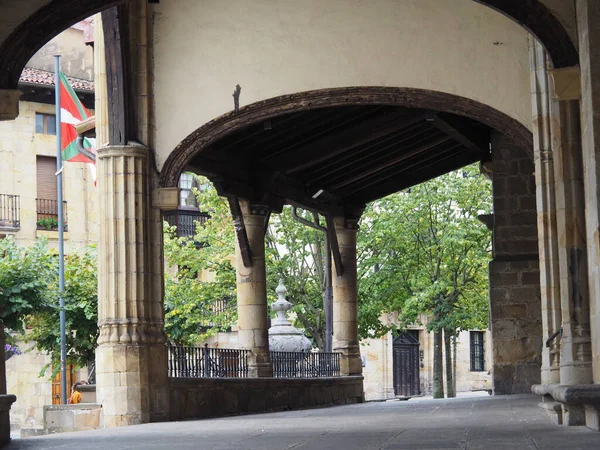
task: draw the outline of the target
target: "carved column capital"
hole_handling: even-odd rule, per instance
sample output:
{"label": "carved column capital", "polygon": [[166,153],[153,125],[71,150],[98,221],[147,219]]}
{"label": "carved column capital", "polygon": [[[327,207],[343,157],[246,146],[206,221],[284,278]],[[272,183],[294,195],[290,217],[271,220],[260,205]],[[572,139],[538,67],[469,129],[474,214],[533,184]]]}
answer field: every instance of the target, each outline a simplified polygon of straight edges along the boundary
{"label": "carved column capital", "polygon": [[573,66],[549,70],[553,83],[553,97],[561,101],[564,100],[579,100],[581,96],[581,79],[579,66]]}
{"label": "carved column capital", "polygon": [[22,92],[17,89],[0,89],[0,121],[15,120],[19,114],[19,102]]}

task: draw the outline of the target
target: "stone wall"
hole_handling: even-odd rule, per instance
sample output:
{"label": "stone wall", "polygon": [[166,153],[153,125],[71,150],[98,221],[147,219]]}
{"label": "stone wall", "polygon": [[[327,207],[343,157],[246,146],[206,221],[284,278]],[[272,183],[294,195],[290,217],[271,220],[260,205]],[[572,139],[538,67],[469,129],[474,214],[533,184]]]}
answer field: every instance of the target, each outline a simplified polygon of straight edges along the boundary
{"label": "stone wall", "polygon": [[498,133],[492,135],[494,209],[493,260],[489,264],[492,343],[494,364],[493,369],[494,394],[513,394],[530,392],[531,385],[540,382],[542,335],[539,265],[537,234],[537,218],[533,159],[522,149],[517,147]]}
{"label": "stone wall", "polygon": [[[36,199],[38,195],[36,175],[36,156],[56,157],[56,136],[35,132],[35,113],[54,114],[55,106],[32,102],[20,102],[20,116],[14,121],[0,122],[0,169],[2,173],[0,180],[0,194],[20,195],[20,228],[16,233],[11,231],[20,245],[30,246],[38,236],[44,235],[48,237],[50,247],[56,248],[58,236],[56,231],[37,230]],[[97,230],[98,226],[97,192],[88,165],[81,163],[65,163],[63,174],[64,192],[64,199],[67,203],[67,213],[68,231],[65,235],[65,254],[76,251],[82,247],[97,242],[98,236]]]}
{"label": "stone wall", "polygon": [[353,377],[302,379],[275,379],[271,378],[239,379],[193,379],[173,378],[169,380],[170,420],[194,419],[229,415],[298,409],[332,405],[359,403],[363,402],[363,379],[360,375]]}

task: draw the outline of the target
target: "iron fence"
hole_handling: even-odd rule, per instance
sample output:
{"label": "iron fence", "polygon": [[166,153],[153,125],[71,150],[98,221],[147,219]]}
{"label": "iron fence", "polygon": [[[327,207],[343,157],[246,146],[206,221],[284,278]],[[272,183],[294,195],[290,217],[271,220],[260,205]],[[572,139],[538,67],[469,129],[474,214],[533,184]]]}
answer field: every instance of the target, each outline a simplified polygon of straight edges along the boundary
{"label": "iron fence", "polygon": [[320,352],[316,353],[308,352],[291,352],[271,351],[270,356],[273,369],[273,376],[276,378],[301,378],[324,377],[335,377],[340,376],[340,353],[334,352]]}
{"label": "iron fence", "polygon": [[16,195],[0,194],[0,227],[7,228],[20,228],[20,196]]}
{"label": "iron fence", "polygon": [[[38,198],[36,200],[37,222],[37,230],[54,230],[58,229],[58,200],[44,199]],[[64,229],[67,230],[67,202],[63,200],[63,209]]]}
{"label": "iron fence", "polygon": [[179,378],[248,378],[248,362],[249,350],[210,348],[206,345],[203,347],[195,347],[173,346],[168,346],[168,376]]}

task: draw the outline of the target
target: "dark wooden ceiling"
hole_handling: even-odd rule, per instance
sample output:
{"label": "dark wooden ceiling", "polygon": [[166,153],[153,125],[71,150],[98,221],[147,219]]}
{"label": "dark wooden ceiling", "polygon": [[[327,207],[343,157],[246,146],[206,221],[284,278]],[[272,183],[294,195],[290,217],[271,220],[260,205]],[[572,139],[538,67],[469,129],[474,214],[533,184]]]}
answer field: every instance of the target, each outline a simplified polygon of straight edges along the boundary
{"label": "dark wooden ceiling", "polygon": [[189,170],[206,175],[213,180],[221,194],[238,196],[275,207],[288,203],[297,204],[324,212],[338,213],[348,209],[360,208],[366,203],[475,162],[489,159],[489,129],[484,125],[463,117],[410,108],[386,106],[355,105],[302,111],[272,118],[235,131],[204,149],[190,164]]}

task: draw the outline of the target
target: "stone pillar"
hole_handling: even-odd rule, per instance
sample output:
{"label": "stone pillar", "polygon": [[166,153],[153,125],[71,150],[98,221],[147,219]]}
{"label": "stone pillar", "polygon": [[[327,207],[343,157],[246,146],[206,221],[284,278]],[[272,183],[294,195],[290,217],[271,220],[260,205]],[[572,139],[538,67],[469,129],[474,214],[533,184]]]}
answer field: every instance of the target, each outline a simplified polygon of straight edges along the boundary
{"label": "stone pillar", "polygon": [[239,200],[245,229],[249,244],[252,263],[251,267],[245,267],[240,250],[240,243],[236,238],[236,268],[239,342],[242,347],[252,351],[249,367],[251,377],[272,377],[273,373],[269,353],[268,326],[268,312],[266,282],[265,253],[265,224],[267,219],[268,209],[263,207],[258,207],[245,200]]}
{"label": "stone pillar", "polygon": [[341,363],[341,374],[345,376],[362,374],[362,368],[358,336],[358,302],[356,253],[357,225],[358,220],[341,217],[336,217],[333,221],[339,247],[343,272],[342,276],[338,276],[335,267],[332,274],[333,300],[333,352],[342,352]]}
{"label": "stone pillar", "polygon": [[600,187],[599,183],[600,167],[600,31],[598,25],[600,21],[600,5],[597,1],[585,0],[577,0],[576,5],[580,59],[581,109],[582,151],[584,164],[585,211],[587,246],[591,329],[591,342],[593,379],[593,383],[600,383],[600,233]]}
{"label": "stone pillar", "polygon": [[[580,109],[579,107],[578,92],[567,91],[572,95],[565,95],[564,79],[571,79],[570,70],[564,78],[565,69],[553,72],[554,97],[551,103],[552,115],[552,145],[556,154],[555,175],[555,189],[556,197],[561,301],[563,334],[561,339],[560,384],[590,384],[592,379],[587,254],[587,248],[585,222],[585,205],[581,143]],[[575,71],[575,79],[579,78],[578,71]]]}
{"label": "stone pillar", "polygon": [[98,274],[99,282],[98,303],[99,335],[96,355],[98,400],[103,406],[104,425],[108,427],[169,420],[169,413],[167,382],[167,358],[163,328],[164,313],[162,305],[163,286],[162,233],[160,211],[150,205],[152,184],[148,149],[142,146],[101,147],[97,152],[100,228],[98,251]]}
{"label": "stone pillar", "polygon": [[534,166],[532,160],[524,149],[520,148],[499,133],[492,132],[494,226],[493,239],[493,260],[489,265],[490,283],[491,325],[493,352],[493,378],[495,394],[506,394],[529,393],[532,385],[540,382],[542,331],[536,203],[535,199]]}
{"label": "stone pillar", "polygon": [[[547,56],[545,50],[537,40],[531,40],[530,45],[533,119],[534,155],[539,253],[542,324],[542,336],[546,339],[560,329],[562,324],[560,298],[560,280],[558,260],[558,242],[554,180],[553,146],[551,140],[551,122],[549,80],[547,70]],[[556,338],[551,342],[549,347],[543,346],[542,351],[541,384],[560,384],[559,366],[560,362],[560,339]]]}

